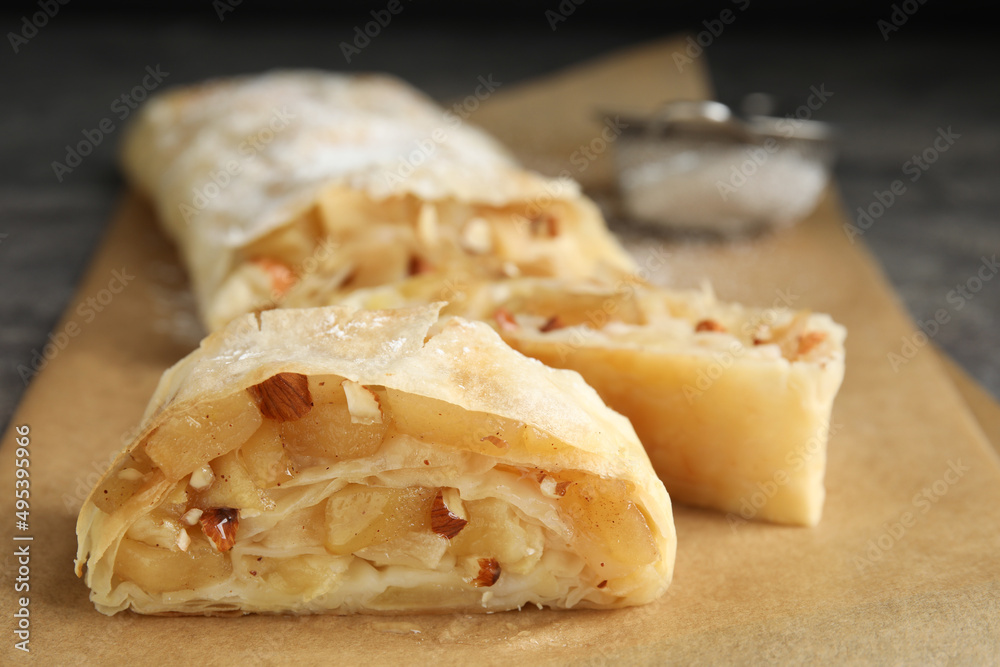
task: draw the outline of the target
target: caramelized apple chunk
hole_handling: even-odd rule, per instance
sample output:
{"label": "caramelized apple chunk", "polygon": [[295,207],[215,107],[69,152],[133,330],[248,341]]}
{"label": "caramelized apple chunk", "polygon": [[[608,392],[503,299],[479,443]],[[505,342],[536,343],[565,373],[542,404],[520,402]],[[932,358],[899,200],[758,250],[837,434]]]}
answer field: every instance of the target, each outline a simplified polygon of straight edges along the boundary
{"label": "caramelized apple chunk", "polygon": [[292,461],[301,467],[332,461],[370,456],[378,450],[389,424],[384,419],[382,423],[356,423],[348,406],[347,399],[341,384],[344,379],[327,376],[317,376],[310,378],[314,406],[308,414],[296,421],[284,422],[281,426],[282,439]]}
{"label": "caramelized apple chunk", "polygon": [[173,551],[153,546],[125,537],[118,547],[115,566],[116,573],[123,579],[133,582],[146,591],[152,593],[200,589],[222,581],[229,577],[232,567],[229,557],[216,551],[203,539],[195,540],[186,551],[181,550]]}
{"label": "caramelized apple chunk", "polygon": [[186,535],[185,529],[179,520],[160,510],[139,517],[128,529],[126,536],[130,539],[152,546],[172,550],[179,550],[184,541],[180,534]]}
{"label": "caramelized apple chunk", "polygon": [[451,540],[454,553],[459,556],[487,556],[496,558],[504,567],[519,572],[527,572],[541,557],[544,546],[544,535],[538,526],[522,521],[513,507],[498,498],[484,498],[464,502],[469,522],[460,533]]}
{"label": "caramelized apple chunk", "polygon": [[628,575],[635,568],[654,562],[659,556],[659,550],[644,514],[630,498],[626,482],[564,472],[572,481],[563,497],[558,500],[560,512],[576,532],[582,551],[582,555],[587,564],[604,578],[610,578]]}
{"label": "caramelized apple chunk", "polygon": [[239,457],[255,485],[264,489],[279,485],[294,475],[295,467],[285,450],[282,440],[280,423],[272,420],[266,420],[239,450]]}
{"label": "caramelized apple chunk", "polygon": [[239,392],[231,396],[197,406],[176,414],[158,427],[148,438],[145,444],[145,450],[154,465],[159,467],[168,481],[178,481],[202,465],[237,448],[246,441],[263,421],[260,413],[246,392]]}
{"label": "caramelized apple chunk", "polygon": [[349,485],[329,498],[326,508],[326,548],[330,553],[343,555],[352,553],[371,545],[386,542],[401,534],[412,531],[429,531],[431,507],[436,493],[434,489],[420,487],[400,489]]}
{"label": "caramelized apple chunk", "polygon": [[259,543],[263,548],[279,550],[298,550],[316,547],[323,548],[326,538],[326,502],[320,502],[319,504],[304,508],[285,516],[259,538]]}
{"label": "caramelized apple chunk", "polygon": [[222,506],[234,507],[242,511],[245,516],[252,516],[274,508],[274,503],[263,490],[257,486],[238,456],[238,452],[233,451],[211,462],[211,467],[216,480],[207,488],[197,493],[196,505],[203,509]]}
{"label": "caramelized apple chunk", "polygon": [[306,602],[332,589],[349,566],[350,559],[322,554],[304,554],[291,558],[273,558],[253,559],[246,568],[246,573],[261,580],[264,585],[297,597]]}
{"label": "caramelized apple chunk", "polygon": [[423,441],[449,446],[455,446],[489,456],[503,456],[512,445],[521,440],[524,428],[522,423],[483,413],[470,411],[444,401],[408,394],[390,389],[386,393],[388,402],[392,409],[393,418],[399,431]]}
{"label": "caramelized apple chunk", "polygon": [[95,491],[93,497],[95,505],[105,513],[110,514],[114,513],[119,507],[153,481],[153,477],[150,473],[150,464],[147,458],[137,462],[131,454],[114,475],[106,475],[100,486]]}

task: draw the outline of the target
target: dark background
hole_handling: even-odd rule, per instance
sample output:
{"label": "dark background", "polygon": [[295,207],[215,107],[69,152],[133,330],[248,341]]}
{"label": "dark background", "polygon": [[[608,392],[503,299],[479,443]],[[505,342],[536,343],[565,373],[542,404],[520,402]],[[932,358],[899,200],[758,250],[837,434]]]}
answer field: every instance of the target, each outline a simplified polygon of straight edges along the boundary
{"label": "dark background", "polygon": [[[811,86],[824,84],[835,95],[814,116],[839,126],[842,136],[836,174],[849,212],[872,203],[875,190],[886,190],[910,157],[931,145],[940,128],[950,128],[961,137],[864,235],[916,320],[925,320],[947,307],[953,319],[932,338],[993,393],[1000,397],[1000,279],[989,282],[959,311],[952,309],[945,296],[976,273],[982,257],[1000,253],[1000,83],[998,50],[985,11],[972,3],[867,2],[815,4],[746,0],[736,3],[583,2],[552,31],[545,10],[559,11],[559,1],[480,3],[402,1],[404,10],[348,65],[338,46],[388,3],[340,2],[334,10],[315,3],[243,1],[220,16],[212,1],[142,3],[69,1],[15,53],[7,34],[22,31],[22,18],[40,11],[38,1],[6,4],[0,15],[0,242],[0,423],[5,425],[25,388],[15,369],[45,344],[100,239],[122,187],[113,158],[118,137],[114,133],[59,183],[50,165],[109,113],[110,102],[140,82],[146,65],[161,65],[171,86],[214,76],[284,67],[390,71],[441,99],[468,94],[468,83],[485,72],[512,83],[632,44],[682,31],[700,32],[728,6],[738,15],[704,52],[720,100],[735,105],[747,92],[766,91],[792,108],[803,102]],[[907,9],[913,14],[885,39],[878,22]]]}

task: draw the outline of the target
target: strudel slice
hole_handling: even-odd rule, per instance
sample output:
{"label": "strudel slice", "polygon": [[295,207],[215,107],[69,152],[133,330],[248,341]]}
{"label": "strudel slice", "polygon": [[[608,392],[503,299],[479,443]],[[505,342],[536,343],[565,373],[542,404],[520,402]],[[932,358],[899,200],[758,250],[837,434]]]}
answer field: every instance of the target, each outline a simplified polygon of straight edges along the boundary
{"label": "strudel slice", "polygon": [[596,206],[570,180],[545,178],[521,168],[496,141],[395,78],[379,75],[351,75],[306,71],[278,71],[255,76],[213,81],[158,94],[142,107],[124,140],[123,165],[129,180],[154,203],[161,224],[177,244],[188,269],[203,322],[210,331],[245,313],[283,305],[289,299],[309,305],[333,290],[381,285],[413,275],[471,272],[486,278],[527,275],[577,278],[620,275],[633,269],[632,260],[608,231]]}
{"label": "strudel slice", "polygon": [[340,307],[275,310],[236,319],[165,373],[145,415],[141,434],[123,451],[87,499],[78,519],[77,573],[84,573],[97,609],[109,615],[127,608],[145,614],[189,614],[498,611],[524,606],[611,608],[648,603],[663,594],[671,579],[676,545],[669,498],[627,420],[607,407],[576,373],[549,368],[510,349],[488,325],[455,318],[439,320],[440,304],[393,311],[367,311]]}
{"label": "strudel slice", "polygon": [[347,302],[368,307],[389,307],[443,298],[451,299],[447,312],[490,322],[512,347],[551,366],[577,370],[609,405],[630,419],[673,500],[727,511],[734,522],[758,518],[788,524],[814,525],[820,520],[825,494],[823,483],[832,407],[843,378],[845,329],[824,314],[778,308],[759,309],[718,301],[711,290],[672,290],[622,282],[612,287],[540,279],[476,282],[467,276],[453,278],[445,285],[431,278],[416,278],[394,285],[342,296]]}

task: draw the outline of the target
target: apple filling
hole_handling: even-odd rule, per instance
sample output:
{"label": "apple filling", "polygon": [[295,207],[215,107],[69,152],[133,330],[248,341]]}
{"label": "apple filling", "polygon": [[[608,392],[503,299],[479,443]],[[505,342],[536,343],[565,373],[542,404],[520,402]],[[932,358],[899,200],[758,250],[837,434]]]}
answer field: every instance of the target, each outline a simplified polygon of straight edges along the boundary
{"label": "apple filling", "polygon": [[786,309],[755,309],[716,302],[710,292],[658,292],[642,288],[634,289],[576,291],[547,286],[544,281],[531,284],[514,280],[508,285],[493,288],[497,305],[492,315],[492,323],[508,340],[523,335],[552,334],[549,338],[579,347],[584,344],[614,346],[637,346],[651,350],[717,353],[737,347],[751,358],[815,361],[829,357],[837,347],[829,332],[829,318],[804,311],[797,312]]}
{"label": "apple filling", "polygon": [[451,199],[426,202],[413,195],[397,195],[379,200],[364,192],[336,185],[322,192],[316,205],[297,219],[244,246],[214,299],[214,306],[229,319],[243,313],[280,304],[285,307],[306,307],[331,302],[337,293],[391,283],[420,274],[452,275],[459,271],[485,280],[518,276],[560,276],[566,278],[593,277],[598,266],[606,265],[624,272],[631,268],[630,261],[603,230],[598,213],[587,203],[547,198],[544,204],[529,201],[503,205],[467,202]]}
{"label": "apple filling", "polygon": [[218,613],[282,608],[292,611],[396,611],[434,606],[457,609],[507,609],[529,604],[607,604],[637,588],[643,570],[661,559],[661,548],[643,508],[637,504],[631,483],[570,469],[542,469],[527,462],[555,446],[547,434],[523,423],[465,410],[445,402],[335,377],[279,373],[246,390],[211,403],[195,406],[156,429],[96,490],[96,506],[110,516],[146,502],[148,508],[125,528],[113,560],[116,593],[176,608],[188,604]]}

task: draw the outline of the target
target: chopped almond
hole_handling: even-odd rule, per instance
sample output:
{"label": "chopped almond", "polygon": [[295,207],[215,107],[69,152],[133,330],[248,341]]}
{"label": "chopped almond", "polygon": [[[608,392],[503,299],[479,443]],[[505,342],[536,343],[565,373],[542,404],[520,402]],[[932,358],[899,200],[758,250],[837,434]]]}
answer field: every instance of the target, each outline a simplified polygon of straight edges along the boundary
{"label": "chopped almond", "polygon": [[500,307],[494,312],[494,317],[501,330],[506,331],[516,331],[519,327],[512,314],[505,307]]}
{"label": "chopped almond", "polygon": [[563,328],[565,326],[562,321],[558,315],[554,315],[545,322],[539,329],[540,332],[547,332]]}
{"label": "chopped almond", "polygon": [[606,587],[608,583],[608,580],[602,580],[597,586],[597,588],[602,589]]}
{"label": "chopped almond", "polygon": [[806,329],[809,323],[810,315],[809,311],[802,311],[795,314],[788,323],[781,327],[775,327],[774,334],[772,342],[777,343],[780,347],[782,356],[789,360],[793,360],[799,355],[800,337],[806,333]]}
{"label": "chopped almond", "polygon": [[198,523],[203,513],[201,509],[196,508],[192,508],[183,514],[181,518],[188,525],[192,526]]}
{"label": "chopped almond", "polygon": [[504,261],[501,266],[500,270],[503,276],[510,278],[515,278],[520,276],[521,272],[519,267],[514,263],[510,261]]}
{"label": "chopped almond", "polygon": [[276,297],[282,297],[298,280],[295,274],[288,265],[278,260],[268,257],[256,257],[250,261],[262,269],[268,274],[271,284],[272,290]]}
{"label": "chopped almond", "polygon": [[798,347],[797,352],[799,356],[803,356],[825,341],[827,337],[826,332],[812,331],[804,333],[798,337]]}
{"label": "chopped almond", "polygon": [[538,478],[542,494],[550,498],[556,498],[565,496],[567,489],[571,482],[567,481],[559,481],[554,477],[545,473],[541,473]]}
{"label": "chopped almond", "polygon": [[215,476],[211,467],[206,463],[192,472],[189,483],[191,487],[197,490],[202,490],[207,488],[214,482]]}
{"label": "chopped almond", "polygon": [[120,479],[127,481],[137,481],[143,478],[145,476],[140,471],[134,468],[124,468],[118,472],[117,477]]}
{"label": "chopped almond", "polygon": [[488,221],[480,217],[474,217],[467,221],[462,229],[460,242],[463,248],[472,253],[477,254],[484,254],[490,252],[493,247],[493,243],[492,232]]}
{"label": "chopped almond", "polygon": [[429,261],[418,255],[415,254],[411,256],[408,265],[408,275],[412,276],[430,273],[434,270],[434,266]]}
{"label": "chopped almond", "polygon": [[368,388],[357,382],[349,380],[341,382],[346,397],[348,410],[351,416],[351,422],[357,424],[383,424],[383,415],[377,395]]}
{"label": "chopped almond", "polygon": [[478,576],[471,581],[472,585],[478,587],[489,587],[495,584],[499,578],[501,573],[501,568],[499,562],[494,558],[478,558],[479,570]]}
{"label": "chopped almond", "polygon": [[428,247],[435,245],[438,240],[438,221],[436,209],[434,205],[429,203],[424,203],[419,210],[417,221],[417,236],[421,243]]}
{"label": "chopped almond", "polygon": [[481,437],[481,441],[487,441],[491,443],[497,447],[501,449],[508,449],[510,444],[498,436],[490,434],[482,438]]}
{"label": "chopped almond", "polygon": [[450,540],[456,536],[465,526],[469,522],[451,511],[445,502],[444,498],[443,491],[439,489],[434,499],[431,512],[431,527],[433,532]]}
{"label": "chopped almond", "polygon": [[295,373],[279,373],[258,384],[248,388],[262,415],[266,418],[281,421],[295,421],[306,415],[311,410],[313,405],[311,396],[308,386],[308,379],[306,375]]}
{"label": "chopped almond", "polygon": [[191,543],[191,539],[187,531],[182,529],[178,535],[177,543],[177,547],[182,551],[187,551]]}
{"label": "chopped almond", "polygon": [[726,328],[716,321],[711,319],[706,319],[698,322],[695,327],[695,332],[726,332]]}
{"label": "chopped almond", "polygon": [[773,337],[773,333],[771,327],[764,324],[756,326],[753,336],[753,345],[757,346],[760,345],[771,344]]}
{"label": "chopped almond", "polygon": [[556,237],[559,233],[558,220],[551,214],[545,213],[535,216],[530,219],[530,228],[533,235],[538,236],[543,236],[551,238]]}
{"label": "chopped almond", "polygon": [[239,523],[239,510],[234,508],[211,508],[204,511],[200,519],[203,531],[219,552],[227,552],[234,546]]}

